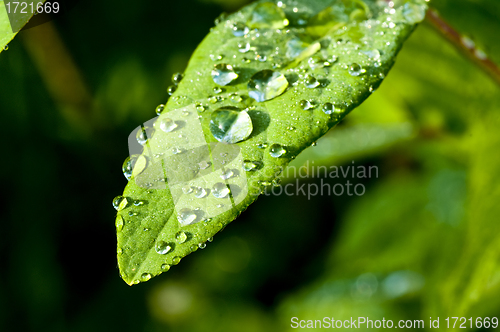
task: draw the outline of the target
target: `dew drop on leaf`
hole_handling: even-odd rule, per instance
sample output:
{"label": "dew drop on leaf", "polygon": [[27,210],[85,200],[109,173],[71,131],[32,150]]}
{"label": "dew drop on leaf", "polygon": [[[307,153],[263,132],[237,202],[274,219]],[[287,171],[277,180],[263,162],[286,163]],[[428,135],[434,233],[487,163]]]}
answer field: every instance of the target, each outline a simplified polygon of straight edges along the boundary
{"label": "dew drop on leaf", "polygon": [[349,68],[349,74],[353,76],[359,76],[365,72],[365,71],[359,64],[355,63],[353,63]]}
{"label": "dew drop on leaf", "polygon": [[157,242],[155,246],[155,251],[159,254],[163,255],[166,254],[171,251],[172,247],[168,243],[164,241],[159,241],[161,242]]}
{"label": "dew drop on leaf", "polygon": [[253,10],[251,18],[248,23],[248,26],[253,29],[260,29],[264,28],[275,29],[281,29],[288,25],[289,23],[282,9],[277,6],[273,3],[269,2],[265,2],[257,5]]}
{"label": "dew drop on leaf", "polygon": [[177,242],[180,244],[184,243],[185,241],[186,243],[187,238],[188,238],[186,233],[181,231],[182,232],[178,232],[175,237]]}
{"label": "dew drop on leaf", "polygon": [[170,269],[170,265],[165,263],[166,264],[162,264],[161,266],[161,270],[164,272],[168,271]]}
{"label": "dew drop on leaf", "polygon": [[269,152],[271,156],[275,158],[279,158],[280,157],[286,153],[286,150],[279,144],[273,144],[270,146],[270,150]]}
{"label": "dew drop on leaf", "polygon": [[262,163],[258,161],[254,161],[246,160],[243,163],[243,168],[244,170],[249,172],[250,171],[254,171],[258,169],[256,168],[259,168],[261,164]]}
{"label": "dew drop on leaf", "polygon": [[173,74],[172,78],[172,82],[176,85],[178,85],[181,81],[183,78],[183,74],[181,73],[177,73]]}
{"label": "dew drop on leaf", "polygon": [[308,100],[302,100],[299,102],[299,106],[304,110],[308,110],[313,108],[315,106]]}
{"label": "dew drop on leaf", "polygon": [[324,104],[322,109],[324,113],[329,115],[332,114],[335,110],[335,108],[333,104],[331,103],[326,103]]}
{"label": "dew drop on leaf", "polygon": [[137,133],[136,138],[138,143],[142,145],[144,145],[147,143],[148,139],[152,138],[152,136],[154,132],[153,128],[149,127],[142,127]]}
{"label": "dew drop on leaf", "polygon": [[403,10],[403,15],[406,20],[411,24],[415,24],[423,21],[425,17],[426,13],[426,7],[421,5],[415,4],[409,2],[404,5]]}
{"label": "dew drop on leaf", "polygon": [[124,220],[122,216],[120,215],[118,215],[115,221],[115,224],[117,231],[121,231],[123,228],[124,224]]}
{"label": "dew drop on leaf", "polygon": [[215,65],[211,73],[214,82],[219,85],[224,86],[228,85],[229,84],[238,78],[238,74],[234,71],[234,69],[231,65],[222,63],[220,64]]}
{"label": "dew drop on leaf", "polygon": [[240,22],[237,23],[236,23],[232,26],[233,34],[233,35],[237,37],[241,37],[249,33],[250,30],[249,29],[246,25]]}
{"label": "dew drop on leaf", "polygon": [[182,209],[178,212],[177,218],[179,222],[182,226],[190,225],[191,224],[197,219],[197,215],[195,214],[193,210],[186,208]]}
{"label": "dew drop on leaf", "polygon": [[114,208],[118,211],[120,211],[127,207],[128,203],[128,201],[126,197],[122,196],[116,196],[113,200],[112,204]]}
{"label": "dew drop on leaf", "polygon": [[228,170],[224,172],[220,176],[222,180],[226,180],[234,176],[234,175],[233,171],[229,169],[230,170]]}
{"label": "dew drop on leaf", "polygon": [[251,118],[246,111],[241,111],[235,107],[227,106],[214,111],[211,116],[210,125],[210,130],[213,136],[220,142],[233,144],[247,139],[253,131],[253,126]]}
{"label": "dew drop on leaf", "polygon": [[217,198],[225,198],[229,195],[230,191],[226,184],[222,183],[218,182],[220,183],[217,183],[213,186],[212,191],[213,196]]}
{"label": "dew drop on leaf", "polygon": [[305,79],[304,83],[307,88],[315,88],[319,86],[320,84],[320,83],[316,78],[311,75],[307,75],[305,78]]}
{"label": "dew drop on leaf", "polygon": [[167,88],[167,92],[170,96],[171,95],[176,91],[176,86],[170,86]]}
{"label": "dew drop on leaf", "polygon": [[207,196],[207,190],[205,188],[199,187],[195,189],[195,194],[193,195],[197,198],[203,198]]}
{"label": "dew drop on leaf", "polygon": [[159,115],[162,113],[165,107],[165,105],[163,104],[161,104],[157,106],[156,109],[156,114]]}
{"label": "dew drop on leaf", "polygon": [[141,276],[141,281],[145,282],[151,279],[151,277],[152,277],[150,273],[143,273]]}
{"label": "dew drop on leaf", "polygon": [[274,71],[270,70],[264,70],[259,72],[258,72],[251,77],[248,84],[249,96],[259,102],[270,100],[279,96],[285,91],[289,84],[287,80],[284,75],[279,72]]}

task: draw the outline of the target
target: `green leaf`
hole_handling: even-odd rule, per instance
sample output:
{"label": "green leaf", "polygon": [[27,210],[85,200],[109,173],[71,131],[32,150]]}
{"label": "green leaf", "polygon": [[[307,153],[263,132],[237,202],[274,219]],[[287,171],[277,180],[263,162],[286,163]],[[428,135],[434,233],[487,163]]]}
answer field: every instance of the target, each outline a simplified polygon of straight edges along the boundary
{"label": "green leaf", "polygon": [[[7,13],[7,9],[4,1],[0,1],[0,53],[5,50],[5,48],[8,44],[16,35],[21,28],[31,19],[32,15],[31,13],[21,13],[11,14],[11,21]],[[35,1],[25,1],[28,5],[28,9],[31,8],[29,4],[33,3],[36,7],[36,3],[41,2],[43,3],[46,0]],[[13,10],[14,6],[15,5],[11,4],[11,10]],[[19,6],[18,8],[19,12],[21,10]]]}
{"label": "green leaf", "polygon": [[[382,1],[367,1],[288,0],[280,8],[272,2],[259,1],[226,18],[221,18],[193,55],[182,80],[158,119],[150,122],[156,130],[151,136],[151,128],[141,128],[142,138],[149,137],[143,153],[136,163],[123,195],[127,201],[119,207],[117,218],[118,262],[122,278],[130,285],[146,281],[179,263],[180,259],[201,247],[250,205],[259,195],[299,153],[318,139],[369,96],[380,84],[389,71],[402,44],[425,13],[425,2],[418,0],[399,2],[393,9]],[[254,129],[249,137],[240,141],[243,130],[237,130],[238,144],[222,144],[215,139],[209,127],[213,112],[223,107],[226,112],[232,108],[248,112]],[[231,65],[238,76],[234,81],[214,79],[225,86],[216,85],[211,72],[217,64]],[[227,198],[214,197],[213,186],[216,182],[222,184],[215,190],[232,189]],[[264,79],[276,78],[265,93],[258,93]],[[189,190],[191,186],[209,189],[206,196]],[[233,116],[225,116],[236,126],[247,118],[243,113],[240,122]],[[254,28],[245,30],[245,24]],[[196,198],[195,193],[205,197]]]}

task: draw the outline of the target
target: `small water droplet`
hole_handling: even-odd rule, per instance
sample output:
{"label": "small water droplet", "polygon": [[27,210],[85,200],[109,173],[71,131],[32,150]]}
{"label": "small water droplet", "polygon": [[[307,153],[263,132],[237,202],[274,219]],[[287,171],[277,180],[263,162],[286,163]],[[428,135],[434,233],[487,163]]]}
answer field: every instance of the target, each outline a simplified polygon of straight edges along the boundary
{"label": "small water droplet", "polygon": [[180,244],[185,243],[188,238],[187,234],[186,233],[181,231],[182,232],[178,232],[175,237],[177,242]]}
{"label": "small water droplet", "polygon": [[203,170],[208,168],[211,164],[212,163],[205,161],[203,161],[198,164],[200,168],[201,169]]}
{"label": "small water droplet", "polygon": [[161,104],[157,106],[156,109],[156,114],[159,115],[162,113],[165,107],[165,105],[163,104]]}
{"label": "small water droplet", "polygon": [[152,276],[150,275],[152,274],[147,273],[143,273],[141,276],[141,281],[145,282],[146,281],[150,280]]}
{"label": "small water droplet", "polygon": [[250,30],[249,29],[246,25],[240,22],[236,23],[235,23],[232,28],[233,32],[233,35],[237,37],[241,37],[249,33]]}
{"label": "small water droplet", "polygon": [[305,78],[304,83],[307,88],[315,88],[319,86],[320,86],[320,82],[314,77],[311,75],[307,75]]}
{"label": "small water droplet", "polygon": [[275,187],[277,187],[281,186],[281,178],[276,178],[272,181],[272,185]]}
{"label": "small water droplet", "polygon": [[299,106],[304,110],[308,110],[314,108],[313,102],[312,104],[311,101],[307,100],[302,100],[299,102]]}
{"label": "small water droplet", "polygon": [[218,61],[222,60],[224,56],[222,55],[218,55],[210,54],[210,57],[212,61]]}
{"label": "small water droplet", "polygon": [[115,221],[115,224],[117,231],[121,231],[123,228],[124,224],[124,220],[122,216],[120,215],[118,215]]}
{"label": "small water droplet", "polygon": [[159,254],[163,255],[166,254],[171,251],[172,247],[170,244],[164,241],[159,241],[161,242],[157,242],[155,246],[155,251]]}
{"label": "small water droplet", "polygon": [[215,94],[219,94],[225,91],[223,89],[219,87],[215,87],[213,90],[213,91]]}
{"label": "small water droplet", "polygon": [[411,24],[415,24],[423,21],[425,17],[426,13],[426,6],[415,4],[408,2],[404,5],[403,10],[403,17]]}
{"label": "small water droplet", "polygon": [[193,192],[194,191],[194,187],[190,186],[191,185],[187,185],[183,187],[182,188],[182,192],[185,194],[189,194]]}
{"label": "small water droplet", "polygon": [[279,144],[273,144],[270,146],[270,150],[269,152],[272,157],[277,158],[278,158],[282,156],[286,153],[286,150]]}
{"label": "small water droplet", "polygon": [[206,243],[199,243],[198,246],[200,249],[205,249],[206,247]]}
{"label": "small water droplet", "polygon": [[221,208],[225,206],[223,204],[219,204],[215,206],[218,208]]}
{"label": "small water droplet", "polygon": [[180,148],[176,147],[172,148],[172,153],[178,155],[176,154],[180,154],[184,152],[184,150]]}
{"label": "small water droplet", "polygon": [[197,104],[196,107],[197,111],[201,113],[205,111],[207,109],[201,104]]}
{"label": "small water droplet", "polygon": [[379,50],[375,49],[371,50],[363,51],[360,52],[368,57],[373,60],[379,60],[381,55]]}
{"label": "small water droplet", "polygon": [[193,212],[195,211],[185,208],[183,209],[181,209],[178,213],[177,218],[180,224],[183,226],[189,225],[195,222],[197,218],[197,215]]}
{"label": "small water droplet", "polygon": [[256,144],[257,148],[262,149],[263,149],[267,148],[268,144],[264,143],[258,143]]}
{"label": "small water droplet", "polygon": [[259,161],[255,161],[245,160],[243,163],[243,169],[246,171],[254,171],[258,169],[261,165],[262,163]]}
{"label": "small water droplet", "polygon": [[176,86],[169,86],[167,89],[168,96],[169,95],[173,95],[173,94],[176,90]]}
{"label": "small water droplet", "polygon": [[335,112],[335,106],[331,103],[325,103],[322,109],[324,113],[329,115]]}
{"label": "small water droplet", "polygon": [[136,206],[140,206],[144,205],[145,202],[141,200],[136,200],[132,203]]}
{"label": "small water droplet", "polygon": [[173,265],[176,265],[180,263],[181,259],[181,257],[177,256],[175,257],[174,257],[172,261]]}
{"label": "small water droplet", "polygon": [[359,64],[355,63],[353,63],[349,68],[349,74],[353,76],[359,76],[364,73],[366,72],[366,70],[362,68]]}
{"label": "small water droplet", "polygon": [[273,3],[269,2],[261,3],[254,7],[251,18],[248,22],[248,26],[252,29],[282,29],[288,25],[289,23],[282,9],[277,6]]}
{"label": "small water droplet", "polygon": [[208,242],[212,242],[213,241],[213,237],[209,237],[207,240]]}
{"label": "small water droplet", "polygon": [[7,46],[6,44],[3,49],[5,51],[7,51],[9,48],[8,44]]}
{"label": "small water droplet", "polygon": [[235,107],[227,106],[214,111],[211,116],[210,125],[210,130],[213,136],[220,142],[233,144],[247,139],[253,131],[253,126],[251,118],[246,111],[241,111]]}
{"label": "small water droplet", "polygon": [[128,214],[130,217],[137,216],[138,216],[138,213],[133,211],[129,211]]}
{"label": "small water droplet", "polygon": [[222,180],[226,180],[234,176],[234,175],[233,171],[229,169],[230,170],[227,170],[222,174],[220,176]]}
{"label": "small water droplet", "polygon": [[128,201],[126,197],[122,196],[116,196],[113,200],[112,204],[114,208],[118,211],[120,211],[127,207],[128,203]]}
{"label": "small water droplet", "polygon": [[154,131],[153,128],[149,127],[143,127],[139,130],[138,131],[136,137],[139,144],[144,145],[147,143],[148,139],[151,139],[153,135]]}
{"label": "small water droplet", "polygon": [[165,272],[169,270],[170,269],[170,265],[165,263],[166,264],[162,264],[161,266],[161,270]]}
{"label": "small water droplet", "polygon": [[315,146],[317,146],[317,142],[314,142],[310,145],[314,147]]}
{"label": "small water droplet", "polygon": [[196,198],[203,198],[207,196],[207,194],[208,194],[206,189],[201,187],[199,187],[195,189],[195,194],[194,194]]}
{"label": "small water droplet", "polygon": [[214,66],[214,68],[211,73],[213,81],[217,84],[223,86],[225,86],[229,84],[238,78],[238,74],[234,71],[234,68],[230,65],[222,63]]}
{"label": "small water droplet", "polygon": [[238,51],[241,53],[246,53],[250,51],[251,47],[250,43],[246,42],[248,43],[242,43],[238,44]]}
{"label": "small water droplet", "polygon": [[274,71],[270,70],[265,70],[258,72],[251,77],[248,84],[249,96],[259,102],[267,101],[279,96],[284,93],[289,84],[285,76],[279,72]]}
{"label": "small water droplet", "polygon": [[181,81],[183,78],[183,74],[181,73],[177,73],[173,74],[172,78],[172,82],[176,85],[178,85]]}
{"label": "small water droplet", "polygon": [[223,183],[216,183],[213,187],[212,192],[213,196],[217,198],[227,198],[230,192],[229,188]]}
{"label": "small water droplet", "polygon": [[235,95],[233,96],[231,96],[231,101],[237,103],[242,102],[242,100],[243,100],[241,96]]}

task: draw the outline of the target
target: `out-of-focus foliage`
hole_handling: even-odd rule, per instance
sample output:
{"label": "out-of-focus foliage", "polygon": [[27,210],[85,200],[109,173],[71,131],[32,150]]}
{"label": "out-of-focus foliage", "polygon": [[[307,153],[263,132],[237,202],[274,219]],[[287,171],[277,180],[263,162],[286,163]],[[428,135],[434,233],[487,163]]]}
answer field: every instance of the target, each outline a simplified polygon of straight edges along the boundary
{"label": "out-of-focus foliage", "polygon": [[[420,26],[404,46],[393,69],[378,90],[310,151],[323,165],[347,165],[351,163],[379,166],[379,177],[365,180],[366,194],[361,197],[307,196],[263,196],[205,248],[168,273],[131,289],[119,279],[115,253],[112,199],[126,183],[118,169],[128,152],[125,138],[138,124],[154,116],[154,108],[164,100],[172,73],[182,70],[193,50],[222,10],[216,5],[192,1],[167,3],[143,2],[89,2],[54,23],[65,47],[77,65],[93,100],[86,113],[65,113],[66,104],[51,93],[29,43],[30,30],[21,33],[0,56],[0,109],[5,141],[1,170],[4,195],[1,201],[0,264],[0,330],[101,331],[117,330],[170,331],[290,331],[290,318],[315,319],[361,315],[391,319],[424,319],[451,316],[499,316],[499,199],[500,89],[482,72],[464,58],[427,25]],[[497,1],[434,1],[443,16],[474,39],[498,61],[497,41],[499,16]],[[70,121],[75,115],[87,121]],[[306,179],[306,183],[317,183],[320,179]],[[370,136],[359,134],[365,127]],[[355,151],[338,147],[356,146]],[[188,11],[192,20],[182,19]]]}

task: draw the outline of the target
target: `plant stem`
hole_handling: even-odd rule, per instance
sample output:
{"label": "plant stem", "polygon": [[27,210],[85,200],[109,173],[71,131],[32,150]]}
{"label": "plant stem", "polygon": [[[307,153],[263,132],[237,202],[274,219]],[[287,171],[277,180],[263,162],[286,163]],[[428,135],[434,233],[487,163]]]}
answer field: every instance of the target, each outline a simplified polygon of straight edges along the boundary
{"label": "plant stem", "polygon": [[464,37],[456,30],[440,17],[436,10],[430,8],[427,13],[426,20],[451,43],[490,76],[496,83],[500,85],[500,68],[482,51],[475,47],[474,43],[469,39]]}

